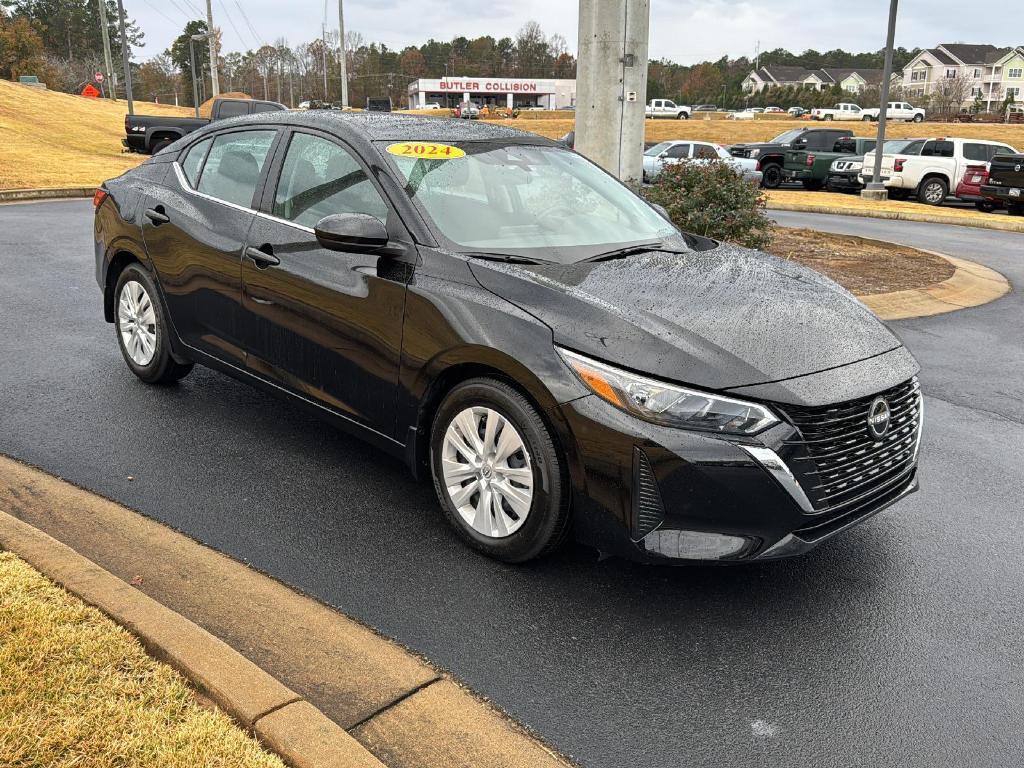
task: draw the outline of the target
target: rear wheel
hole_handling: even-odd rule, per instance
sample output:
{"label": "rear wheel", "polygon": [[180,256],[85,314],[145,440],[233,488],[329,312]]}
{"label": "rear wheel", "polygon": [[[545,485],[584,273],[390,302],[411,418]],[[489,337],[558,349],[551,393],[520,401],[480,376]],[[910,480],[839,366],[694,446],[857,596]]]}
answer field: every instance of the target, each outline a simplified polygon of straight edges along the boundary
{"label": "rear wheel", "polygon": [[945,180],[939,177],[931,177],[923,181],[918,190],[918,201],[924,204],[934,206],[938,206],[942,205],[948,195],[949,188]]}
{"label": "rear wheel", "polygon": [[154,143],[151,148],[151,154],[154,155],[158,153],[174,141],[171,139],[162,139],[155,142]]}
{"label": "rear wheel", "polygon": [[997,205],[993,202],[989,201],[975,201],[975,207],[980,211],[988,213],[992,213],[997,209]]}
{"label": "rear wheel", "polygon": [[783,180],[782,170],[781,166],[776,163],[770,163],[762,167],[762,187],[769,189],[775,189],[779,187]]}
{"label": "rear wheel", "polygon": [[826,121],[833,121],[834,117],[830,114],[829,114],[824,117],[825,122]]}
{"label": "rear wheel", "polygon": [[431,430],[431,466],[435,489],[448,521],[471,546],[491,557],[508,562],[523,562],[552,552],[564,539],[568,529],[570,492],[565,462],[547,425],[532,404],[514,388],[496,379],[480,378],[461,383],[446,396],[436,415]]}
{"label": "rear wheel", "polygon": [[118,344],[127,365],[138,378],[149,384],[168,384],[178,381],[192,370],[193,363],[177,363],[170,354],[167,317],[152,278],[139,264],[130,264],[120,274],[115,290],[114,299],[115,317],[114,322]]}

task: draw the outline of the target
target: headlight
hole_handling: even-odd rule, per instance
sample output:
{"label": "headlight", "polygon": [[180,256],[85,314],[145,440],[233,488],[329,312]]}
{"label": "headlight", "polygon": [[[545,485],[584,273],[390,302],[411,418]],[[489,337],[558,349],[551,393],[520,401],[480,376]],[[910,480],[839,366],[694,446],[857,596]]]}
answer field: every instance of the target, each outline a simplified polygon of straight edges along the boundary
{"label": "headlight", "polygon": [[747,150],[747,156],[751,158],[756,158],[760,153],[761,149],[753,149]]}
{"label": "headlight", "polygon": [[666,426],[719,433],[743,435],[752,435],[778,423],[779,419],[769,410],[762,405],[708,393],[643,377],[559,348],[558,352],[586,386],[595,394],[616,407],[646,421]]}
{"label": "headlight", "polygon": [[850,164],[850,170],[861,170],[863,167],[863,163],[862,163],[855,162]]}

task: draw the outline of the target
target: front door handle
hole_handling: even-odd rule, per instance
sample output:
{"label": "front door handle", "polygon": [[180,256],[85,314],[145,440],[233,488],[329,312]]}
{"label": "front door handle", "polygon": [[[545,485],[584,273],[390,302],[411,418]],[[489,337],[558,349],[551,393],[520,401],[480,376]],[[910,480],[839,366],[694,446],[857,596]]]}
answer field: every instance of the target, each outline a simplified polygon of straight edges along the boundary
{"label": "front door handle", "polygon": [[262,248],[248,247],[244,250],[244,255],[255,263],[257,268],[264,269],[270,266],[275,266],[280,264],[280,259],[274,255],[269,245],[264,245]]}
{"label": "front door handle", "polygon": [[169,218],[163,211],[163,206],[159,206],[155,208],[146,209],[144,213],[154,226],[159,226],[160,224],[167,223],[171,220]]}

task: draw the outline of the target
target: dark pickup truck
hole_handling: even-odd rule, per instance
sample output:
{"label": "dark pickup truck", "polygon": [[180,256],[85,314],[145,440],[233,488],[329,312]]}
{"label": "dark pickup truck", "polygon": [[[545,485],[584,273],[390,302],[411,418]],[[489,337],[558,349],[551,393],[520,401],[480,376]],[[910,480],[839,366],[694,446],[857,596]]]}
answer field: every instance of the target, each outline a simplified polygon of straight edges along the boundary
{"label": "dark pickup truck", "polygon": [[981,187],[981,193],[985,198],[1005,205],[1010,215],[1024,216],[1024,154],[1011,155],[1003,154],[993,156],[990,162],[988,182]]}
{"label": "dark pickup truck", "polygon": [[849,136],[837,139],[829,151],[800,149],[790,149],[785,152],[783,175],[786,180],[801,182],[806,189],[813,191],[822,189],[830,180],[833,162],[840,159],[853,158],[860,160],[857,171],[863,166],[863,155],[875,148],[876,139]]}
{"label": "dark pickup truck", "polygon": [[166,116],[125,115],[125,126],[126,138],[121,142],[129,151],[147,154],[155,154],[172,142],[216,120],[261,112],[278,111],[287,109],[284,105],[276,102],[247,99],[234,99],[227,98],[215,100],[212,106],[210,118],[177,118]]}
{"label": "dark pickup truck", "polygon": [[763,174],[762,186],[769,189],[777,188],[783,181],[783,169],[785,162],[785,152],[789,150],[830,151],[838,139],[853,136],[853,131],[846,129],[822,128],[800,128],[786,131],[768,142],[749,144],[740,144],[729,147],[729,152],[735,157],[756,158]]}

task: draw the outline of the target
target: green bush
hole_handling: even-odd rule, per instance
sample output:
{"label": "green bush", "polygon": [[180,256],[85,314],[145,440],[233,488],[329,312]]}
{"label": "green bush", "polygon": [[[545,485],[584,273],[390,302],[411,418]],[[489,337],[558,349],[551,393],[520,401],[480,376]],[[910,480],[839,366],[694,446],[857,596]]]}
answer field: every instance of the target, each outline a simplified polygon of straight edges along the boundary
{"label": "green bush", "polygon": [[705,163],[683,162],[664,166],[652,185],[644,189],[643,193],[650,202],[664,206],[675,225],[684,231],[753,248],[765,248],[770,242],[772,224],[765,212],[765,198],[757,186],[742,179],[733,166],[726,161],[715,160]]}

